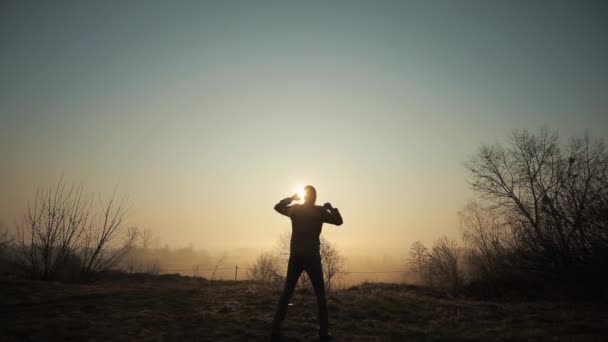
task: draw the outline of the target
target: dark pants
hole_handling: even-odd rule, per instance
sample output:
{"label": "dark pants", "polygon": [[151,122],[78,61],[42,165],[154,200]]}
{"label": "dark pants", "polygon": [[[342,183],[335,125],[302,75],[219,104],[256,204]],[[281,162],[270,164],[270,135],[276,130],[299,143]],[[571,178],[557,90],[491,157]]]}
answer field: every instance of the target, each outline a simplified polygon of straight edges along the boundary
{"label": "dark pants", "polygon": [[320,334],[323,335],[327,334],[329,329],[328,314],[325,292],[323,274],[320,256],[290,256],[284,289],[279,301],[277,311],[273,323],[273,330],[278,331],[282,322],[285,318],[289,301],[293,293],[300,275],[305,270],[312,283],[317,298],[319,322],[320,326]]}

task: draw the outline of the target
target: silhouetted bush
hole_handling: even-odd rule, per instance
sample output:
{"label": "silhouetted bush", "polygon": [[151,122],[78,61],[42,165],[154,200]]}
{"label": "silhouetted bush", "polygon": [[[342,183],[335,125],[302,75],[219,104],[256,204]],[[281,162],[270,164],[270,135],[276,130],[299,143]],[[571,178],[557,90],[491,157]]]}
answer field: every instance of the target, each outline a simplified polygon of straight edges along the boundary
{"label": "silhouetted bush", "polygon": [[593,141],[587,136],[572,139],[562,148],[557,134],[542,129],[536,136],[524,130],[513,134],[512,138],[508,143],[481,147],[478,152],[466,165],[471,177],[472,188],[479,194],[483,204],[470,203],[461,214],[465,241],[470,249],[468,257],[473,270],[472,275],[475,284],[483,283],[500,291],[513,286],[511,279],[528,279],[519,286],[546,284],[565,293],[594,296],[605,292],[606,277],[605,271],[608,267],[608,155],[603,141]]}
{"label": "silhouetted bush", "polygon": [[344,257],[340,254],[337,248],[330,242],[321,236],[320,245],[320,252],[324,278],[326,291],[330,292],[341,287],[342,272],[343,272],[345,261]]}
{"label": "silhouetted bush", "polygon": [[134,244],[139,234],[136,228],[124,230],[124,220],[126,212],[126,199],[116,202],[115,194],[105,203],[101,203],[100,212],[93,211],[93,197],[85,193],[82,186],[66,186],[61,178],[55,187],[37,191],[33,202],[29,205],[25,218],[17,230],[16,253],[19,262],[33,277],[45,280],[56,279],[85,279],[93,273],[106,270],[114,266]]}
{"label": "silhouetted bush", "polygon": [[255,264],[249,268],[248,273],[249,278],[253,280],[260,281],[268,283],[274,283],[279,281],[284,277],[280,274],[282,266],[279,258],[276,254],[269,252],[265,252],[260,254],[256,260]]}
{"label": "silhouetted bush", "polygon": [[[326,291],[329,292],[341,288],[341,279],[344,269],[345,263],[345,259],[334,245],[321,236],[320,243],[320,254]],[[290,253],[290,249],[291,231],[280,235],[277,246],[273,252],[263,253],[258,257],[256,264],[259,270],[255,270],[258,274],[263,270],[267,270],[271,269],[277,273],[285,275]],[[306,272],[302,272],[298,286],[307,288],[311,286]]]}
{"label": "silhouetted bush", "polygon": [[4,224],[1,220],[0,223],[0,257],[4,256],[12,241],[12,238],[9,233],[8,228],[6,228]]}
{"label": "silhouetted bush", "polygon": [[431,283],[431,277],[428,266],[429,262],[429,254],[427,249],[422,242],[416,241],[410,247],[408,263],[409,264],[410,282],[421,284],[427,284]]}
{"label": "silhouetted bush", "polygon": [[419,283],[445,289],[455,292],[459,290],[463,284],[464,277],[461,267],[462,262],[461,257],[461,251],[456,242],[443,236],[436,240],[429,251],[420,241],[413,243],[410,249],[410,257],[409,261],[410,267],[410,271],[416,275]]}

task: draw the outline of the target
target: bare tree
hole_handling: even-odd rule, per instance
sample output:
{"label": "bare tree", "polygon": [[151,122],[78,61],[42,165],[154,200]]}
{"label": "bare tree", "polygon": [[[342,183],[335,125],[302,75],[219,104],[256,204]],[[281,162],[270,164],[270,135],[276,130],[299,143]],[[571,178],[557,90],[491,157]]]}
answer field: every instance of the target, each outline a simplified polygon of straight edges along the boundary
{"label": "bare tree", "polygon": [[342,275],[345,262],[345,260],[334,245],[324,238],[321,238],[320,252],[326,290],[330,292],[336,287]]}
{"label": "bare tree", "polygon": [[255,280],[269,283],[274,282],[281,278],[279,274],[281,269],[281,263],[279,257],[275,254],[271,252],[265,252],[260,254],[256,260],[256,262],[248,271],[249,278]]}
{"label": "bare tree", "polygon": [[142,230],[140,238],[141,243],[141,247],[145,250],[150,249],[153,238],[153,233],[151,229],[146,228]]}
{"label": "bare tree", "polygon": [[144,260],[143,249],[137,244],[141,245],[142,241],[141,234],[140,230],[136,227],[131,227],[127,229],[127,236],[130,236],[134,238],[133,246],[126,251],[124,257],[121,259],[119,268],[123,269],[130,273],[144,272]]}
{"label": "bare tree", "polygon": [[11,244],[12,240],[12,238],[9,233],[8,228],[6,228],[4,222],[0,220],[0,255],[2,254],[7,247]]}
{"label": "bare tree", "polygon": [[[342,275],[345,263],[345,259],[333,245],[329,241],[324,238],[320,238],[320,253],[324,276],[325,286],[329,292],[333,288]],[[289,259],[290,251],[291,232],[286,232],[280,235],[277,247],[274,251],[282,262],[287,263]],[[308,283],[308,275],[303,271],[300,277],[300,286],[306,286]]]}
{"label": "bare tree", "polygon": [[[498,236],[501,246],[509,246],[518,268],[563,281],[570,281],[572,274],[583,272],[591,273],[601,264],[605,265],[608,243],[608,226],[606,216],[608,193],[608,155],[603,141],[593,141],[586,135],[581,138],[573,138],[562,150],[557,133],[544,129],[534,136],[525,130],[515,132],[508,144],[484,145],[466,165],[471,177],[471,186],[486,202],[494,215],[501,221],[500,226],[509,232]],[[484,241],[478,240],[482,249]],[[474,227],[469,221],[469,227]],[[482,237],[477,233],[476,238]]]}
{"label": "bare tree", "polygon": [[449,239],[445,236],[443,236],[437,240],[436,240],[428,256],[428,271],[432,276],[433,285],[451,288],[453,290],[458,290],[462,284],[462,275],[459,268],[459,259],[460,255],[458,247],[455,241]]}
{"label": "bare tree", "polygon": [[[344,273],[343,271],[345,260],[339,252],[330,242],[323,238],[321,238],[320,253],[325,287],[327,292],[330,292],[334,289],[340,287],[340,282]],[[303,275],[308,279],[307,273]]]}
{"label": "bare tree", "polygon": [[37,190],[33,203],[28,203],[28,209],[22,224],[18,227],[17,236],[20,261],[31,270],[34,275],[46,280],[54,277],[58,267],[64,263],[70,253],[74,253],[78,247],[78,243],[83,233],[92,227],[92,221],[90,215],[91,202],[84,192],[82,185],[67,187],[61,177],[54,187],[44,190]]}
{"label": "bare tree", "polygon": [[87,276],[93,273],[106,270],[114,266],[136,243],[139,235],[139,231],[136,227],[128,228],[120,246],[112,246],[116,239],[120,237],[124,227],[124,222],[127,210],[127,200],[125,196],[118,202],[116,202],[116,188],[113,194],[107,203],[103,203],[99,200],[102,210],[102,214],[101,218],[87,229],[82,242],[81,256],[82,260],[82,270],[83,275]]}
{"label": "bare tree", "polygon": [[82,185],[67,186],[61,177],[55,186],[37,191],[33,202],[28,203],[28,209],[23,221],[17,228],[18,260],[37,277],[44,279],[53,279],[60,268],[80,266],[78,272],[86,276],[93,272],[104,270],[114,265],[132,245],[137,237],[136,230],[127,232],[122,246],[113,249],[112,243],[123,234],[123,224],[126,211],[126,200],[121,201],[117,206],[114,202],[115,192],[110,201],[102,205],[103,213],[96,219],[92,207],[92,196],[85,193]]}
{"label": "bare tree", "polygon": [[158,274],[161,270],[160,261],[156,258],[154,256],[150,249],[155,238],[153,233],[151,229],[146,228],[142,230],[140,241],[141,251],[143,255],[143,262],[142,269],[143,267],[143,272],[151,274]]}
{"label": "bare tree", "polygon": [[290,255],[291,231],[286,231],[280,235],[276,245],[273,252],[275,254],[280,258],[282,262],[286,264],[288,262]]}
{"label": "bare tree", "polygon": [[410,266],[410,271],[417,275],[419,282],[430,282],[429,277],[430,275],[428,271],[429,262],[429,258],[428,249],[424,246],[422,242],[416,241],[411,245],[409,253],[409,258],[408,262]]}
{"label": "bare tree", "polygon": [[460,266],[460,259],[461,255],[460,250],[455,241],[448,239],[445,235],[435,241],[430,251],[419,241],[413,243],[410,248],[409,257],[410,270],[415,273],[423,284],[450,289],[456,291],[460,288],[463,282],[463,275]]}
{"label": "bare tree", "polygon": [[501,219],[501,215],[497,214],[494,209],[485,207],[475,201],[470,201],[459,213],[461,231],[463,239],[467,247],[467,257],[469,264],[473,269],[474,276],[479,276],[489,279],[493,278],[501,271],[506,271],[509,262],[509,254],[513,247],[513,238],[510,226]]}

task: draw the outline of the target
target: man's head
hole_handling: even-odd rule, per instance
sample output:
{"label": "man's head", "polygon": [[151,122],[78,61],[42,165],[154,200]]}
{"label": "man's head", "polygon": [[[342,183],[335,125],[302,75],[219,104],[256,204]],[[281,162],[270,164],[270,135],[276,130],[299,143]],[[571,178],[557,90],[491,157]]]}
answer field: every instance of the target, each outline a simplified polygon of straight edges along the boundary
{"label": "man's head", "polygon": [[308,185],[304,187],[304,200],[305,204],[311,205],[315,205],[317,195],[316,194],[316,190],[313,186],[309,185]]}

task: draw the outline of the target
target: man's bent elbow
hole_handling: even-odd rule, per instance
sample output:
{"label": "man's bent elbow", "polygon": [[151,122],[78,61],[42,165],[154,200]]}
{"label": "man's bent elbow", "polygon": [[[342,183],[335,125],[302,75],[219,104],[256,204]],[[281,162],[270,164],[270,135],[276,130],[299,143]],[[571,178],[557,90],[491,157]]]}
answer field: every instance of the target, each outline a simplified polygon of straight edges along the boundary
{"label": "man's bent elbow", "polygon": [[280,214],[288,216],[289,208],[284,202],[279,202],[274,206],[274,210]]}

